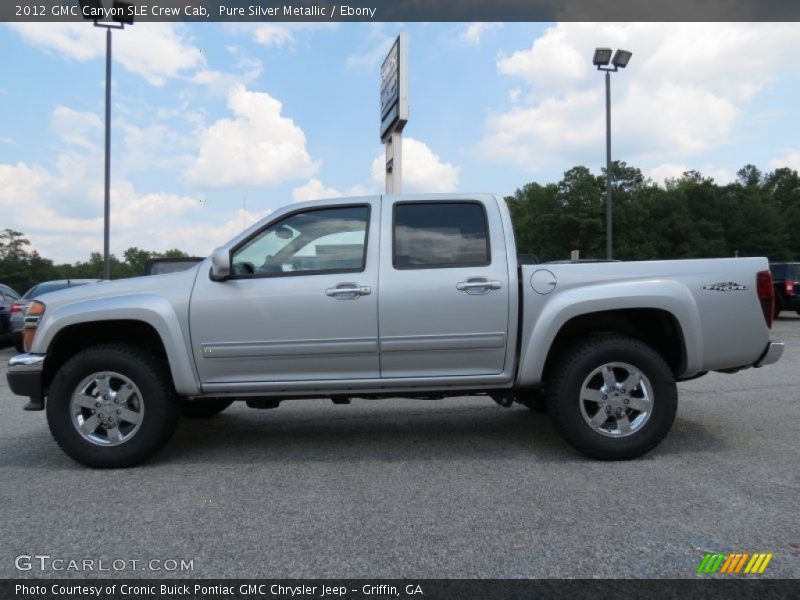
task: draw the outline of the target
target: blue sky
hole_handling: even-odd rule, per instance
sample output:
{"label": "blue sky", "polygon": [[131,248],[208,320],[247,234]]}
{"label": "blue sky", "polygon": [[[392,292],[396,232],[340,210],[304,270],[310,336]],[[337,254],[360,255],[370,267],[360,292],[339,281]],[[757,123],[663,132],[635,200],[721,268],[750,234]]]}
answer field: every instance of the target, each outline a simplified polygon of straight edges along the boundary
{"label": "blue sky", "polygon": [[[410,117],[404,146],[406,191],[494,191],[506,194],[530,181],[555,181],[571,166],[582,163],[597,171],[604,162],[603,80],[590,64],[594,46],[625,47],[635,53],[628,69],[613,76],[614,156],[640,167],[657,182],[695,168],[724,183],[747,161],[767,170],[780,166],[800,167],[798,56],[800,29],[796,24],[251,24],[145,24],[114,33],[112,249],[116,254],[131,245],[158,250],[176,246],[203,255],[273,209],[300,199],[382,192],[381,145],[378,139],[378,66],[395,36],[403,30],[410,36]],[[56,260],[80,260],[102,247],[102,179],[104,35],[88,23],[7,25],[0,29],[0,51],[6,59],[0,87],[0,201],[4,226],[22,230],[43,254]]]}

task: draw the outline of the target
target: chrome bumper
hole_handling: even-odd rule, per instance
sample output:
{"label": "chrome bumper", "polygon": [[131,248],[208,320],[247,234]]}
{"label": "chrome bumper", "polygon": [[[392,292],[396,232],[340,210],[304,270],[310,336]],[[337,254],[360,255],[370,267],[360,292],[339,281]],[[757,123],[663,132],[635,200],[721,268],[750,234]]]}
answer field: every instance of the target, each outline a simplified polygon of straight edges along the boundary
{"label": "chrome bumper", "polygon": [[756,368],[776,363],[782,356],[785,346],[783,342],[769,342],[763,354],[753,365]]}
{"label": "chrome bumper", "polygon": [[9,361],[9,370],[13,369],[18,372],[25,371],[42,371],[45,355],[31,354],[25,353],[12,357]]}
{"label": "chrome bumper", "polygon": [[7,379],[12,393],[30,398],[29,402],[25,405],[24,410],[42,410],[44,406],[42,383],[42,373],[44,365],[45,355],[22,354],[12,357],[9,361],[7,373]]}

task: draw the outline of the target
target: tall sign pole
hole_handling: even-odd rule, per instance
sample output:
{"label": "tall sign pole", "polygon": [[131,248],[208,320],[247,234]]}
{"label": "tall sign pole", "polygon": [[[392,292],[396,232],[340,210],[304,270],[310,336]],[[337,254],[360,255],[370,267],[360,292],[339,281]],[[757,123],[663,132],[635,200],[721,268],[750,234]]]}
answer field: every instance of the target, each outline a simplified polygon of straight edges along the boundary
{"label": "tall sign pole", "polygon": [[103,279],[111,280],[110,269],[110,181],[111,119],[112,51],[112,33],[111,28],[106,28],[106,72],[105,95],[105,147],[104,170],[104,242],[103,265]]}
{"label": "tall sign pole", "polygon": [[402,33],[397,37],[381,67],[380,98],[380,137],[385,146],[386,194],[398,194],[402,192],[402,131],[408,120],[408,33]]}

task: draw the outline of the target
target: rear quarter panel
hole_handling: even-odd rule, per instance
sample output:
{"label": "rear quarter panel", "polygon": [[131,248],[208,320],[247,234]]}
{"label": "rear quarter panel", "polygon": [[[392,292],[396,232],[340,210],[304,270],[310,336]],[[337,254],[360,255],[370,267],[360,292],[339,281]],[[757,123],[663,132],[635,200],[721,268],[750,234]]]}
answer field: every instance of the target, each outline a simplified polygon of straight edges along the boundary
{"label": "rear quarter panel", "polygon": [[[740,258],[634,262],[526,265],[521,267],[523,306],[522,335],[518,384],[530,385],[540,383],[547,354],[560,329],[573,317],[593,312],[631,308],[652,308],[666,311],[674,317],[682,335],[686,360],[683,370],[678,375],[684,377],[703,371],[749,366],[759,358],[770,338],[756,292],[756,272],[767,269],[767,260],[763,258]],[[556,286],[551,293],[544,295],[535,292],[530,283],[532,275],[539,269],[549,270],[556,277]]]}

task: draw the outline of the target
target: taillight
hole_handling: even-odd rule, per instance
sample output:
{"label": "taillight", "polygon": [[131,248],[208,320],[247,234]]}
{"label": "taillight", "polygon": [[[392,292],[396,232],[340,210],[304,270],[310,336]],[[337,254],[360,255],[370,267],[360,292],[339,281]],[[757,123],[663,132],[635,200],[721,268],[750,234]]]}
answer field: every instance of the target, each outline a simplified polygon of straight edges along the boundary
{"label": "taillight", "polygon": [[[794,295],[794,282],[791,280],[785,280],[784,285],[784,290],[786,295]],[[13,307],[12,305],[12,309],[13,311]]]}
{"label": "taillight", "polygon": [[22,312],[23,306],[24,305],[18,304],[11,304],[10,307],[10,313],[12,314],[16,312]]}
{"label": "taillight", "polygon": [[767,327],[771,329],[774,314],[775,300],[771,273],[768,269],[757,273],[757,292],[759,300],[761,304],[763,314]]}

